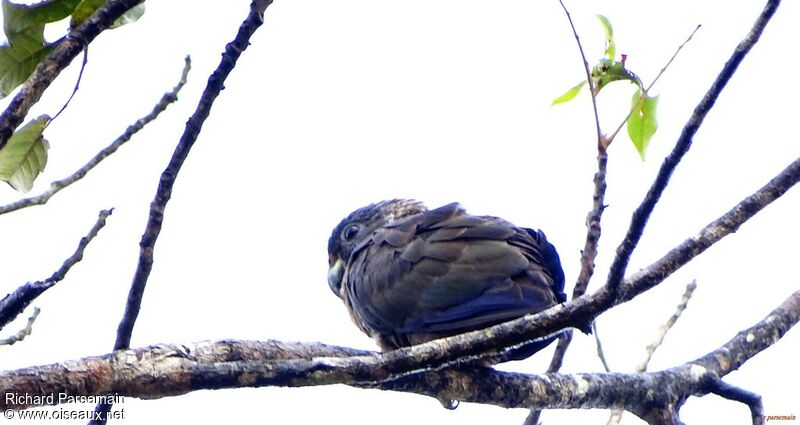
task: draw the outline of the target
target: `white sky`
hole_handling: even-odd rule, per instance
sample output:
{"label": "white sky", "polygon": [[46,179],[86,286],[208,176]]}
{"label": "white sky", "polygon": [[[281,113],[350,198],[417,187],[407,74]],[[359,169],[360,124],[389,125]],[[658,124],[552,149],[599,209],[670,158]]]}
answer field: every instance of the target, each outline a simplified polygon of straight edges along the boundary
{"label": "white sky", "polygon": [[[569,104],[551,108],[550,101],[584,77],[574,39],[557,1],[362,1],[277,0],[227,83],[179,177],[155,254],[155,264],[131,345],[229,338],[316,341],[373,350],[374,344],[352,325],[341,302],[327,289],[325,247],[330,230],[348,212],[367,203],[394,197],[414,197],[433,207],[459,200],[472,213],[497,215],[523,226],[543,228],[560,251],[570,293],[578,268],[595,167],[594,127],[587,93]],[[82,181],[45,205],[1,217],[0,293],[49,276],[73,250],[103,208],[117,208],[104,229],[66,279],[33,303],[43,309],[32,335],[22,343],[0,349],[3,370],[105,353],[111,348],[137,260],[138,244],[158,179],[225,44],[233,38],[250,2],[177,1],[150,3],[139,23],[103,34],[92,46],[81,88],[70,107],[44,134],[51,144],[50,163],[31,193],[70,173],[150,109],[163,92],[175,85],[186,53],[193,57],[193,70],[179,102]],[[797,54],[799,4],[786,1],[709,116],[654,215],[628,270],[643,268],[734,205],[800,155],[796,132]],[[654,290],[602,316],[598,323],[611,366],[615,371],[631,371],[692,278],[699,284],[689,307],[651,362],[651,371],[678,365],[711,351],[759,320],[798,288],[796,272],[800,191],[794,190]],[[761,9],[761,2],[680,2],[601,1],[568,3],[591,62],[603,53],[602,29],[593,14],[604,13],[614,25],[619,52],[628,54],[628,66],[648,83],[698,23],[702,28],[653,90],[660,96],[659,130],[643,163],[625,136],[610,147],[608,204],[594,289],[600,285],[629,219],[688,116]],[[209,391],[153,401],[125,400],[125,424],[170,420],[370,424],[438,423],[467,425],[485,423],[521,424],[528,411],[463,404],[453,412],[422,396],[338,387]],[[724,380],[763,395],[767,415],[800,414],[796,388],[800,334],[795,330]],[[709,396],[690,400],[681,411],[685,423],[750,424],[745,406]],[[592,338],[576,334],[563,372],[601,371]],[[600,95],[604,128],[610,132],[625,112],[632,87],[621,83]],[[67,97],[78,71],[76,60],[29,115],[54,114]],[[545,423],[606,423],[606,411],[546,411]],[[507,370],[540,373],[550,360],[551,349],[531,359],[502,366]],[[17,199],[11,188],[0,188],[0,204]],[[23,317],[3,331],[4,336],[22,327]],[[642,423],[627,413],[624,423]]]}

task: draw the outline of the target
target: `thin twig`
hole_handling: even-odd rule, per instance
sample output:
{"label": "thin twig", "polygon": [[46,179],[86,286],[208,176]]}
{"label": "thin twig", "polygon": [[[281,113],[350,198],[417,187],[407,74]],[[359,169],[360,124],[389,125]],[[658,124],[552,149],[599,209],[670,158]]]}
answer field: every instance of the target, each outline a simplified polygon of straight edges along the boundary
{"label": "thin twig", "polygon": [[[124,314],[118,326],[114,350],[124,349],[129,347],[132,334],[140,309],[145,288],[152,268],[154,247],[162,227],[165,209],[170,199],[175,181],[182,166],[196,140],[216,98],[224,87],[224,82],[234,68],[239,57],[249,45],[250,38],[263,23],[263,15],[266,8],[271,4],[273,0],[253,0],[247,17],[242,23],[234,40],[227,44],[220,63],[215,71],[211,74],[195,111],[188,120],[183,133],[166,168],[161,175],[156,194],[150,206],[148,221],[140,242],[139,260],[127,299]],[[113,403],[98,403],[95,408],[95,413],[101,420],[91,420],[89,424],[105,424]]]}
{"label": "thin twig", "polygon": [[583,63],[592,103],[596,127],[596,131],[598,139],[598,146],[605,146],[600,125],[599,114],[596,99],[594,85],[589,64],[585,54],[578,34],[570,15],[569,11],[562,0],[559,0],[560,5],[564,11],[576,41],[579,51]]}
{"label": "thin twig", "polygon": [[105,225],[107,217],[112,213],[112,209],[100,211],[98,218],[88,233],[81,239],[75,252],[63,262],[62,266],[48,278],[43,281],[30,282],[23,285],[18,288],[13,292],[0,300],[0,328],[4,327],[15,318],[37,297],[60,281],[64,279],[69,270],[83,258],[84,251],[88,245]]}
{"label": "thin twig", "polygon": [[177,95],[186,82],[191,63],[188,55],[185,59],[185,64],[178,84],[170,91],[164,94],[150,113],[134,122],[115,140],[109,145],[100,151],[83,166],[65,178],[51,182],[49,189],[38,195],[21,199],[9,204],[0,207],[0,215],[28,207],[47,203],[51,197],[66,187],[83,178],[91,170],[106,158],[113,154],[118,149],[149,123],[157,118],[169,105],[177,100]]}
{"label": "thin twig", "polygon": [[109,0],[100,7],[88,18],[81,24],[70,32],[36,67],[33,73],[21,87],[19,91],[0,116],[0,150],[4,147],[16,128],[21,124],[30,109],[41,97],[43,93],[60,73],[65,68],[70,64],[72,60],[102,32],[110,27],[114,21],[143,0]]}
{"label": "thin twig", "polygon": [[[645,372],[654,353],[661,345],[666,335],[671,329],[680,317],[687,306],[697,285],[696,280],[692,280],[686,287],[685,291],[680,301],[671,317],[660,327],[653,342],[648,345],[645,350],[645,358],[635,367],[634,372],[638,373]],[[609,419],[608,425],[614,425],[619,423],[623,414],[623,410],[613,410]]]}
{"label": "thin twig", "polygon": [[601,362],[606,372],[610,372],[611,370],[606,358],[599,335],[596,321],[592,323],[592,328],[594,336],[597,355]]}
{"label": "thin twig", "polygon": [[[672,56],[668,61],[661,69],[653,80],[644,91],[644,93],[648,93],[676,58],[682,49],[691,41],[693,37],[701,27],[701,25],[697,25],[696,27],[686,40],[680,45],[678,47]],[[630,109],[629,113],[608,139],[613,140],[634,113],[640,106],[643,99],[640,97],[639,101]]]}
{"label": "thin twig", "polygon": [[617,249],[615,257],[611,265],[606,285],[613,296],[618,296],[630,258],[642,235],[650,216],[667,185],[673,172],[691,146],[693,138],[708,113],[742,61],[758,40],[779,5],[780,0],[769,0],[748,34],[738,45],[710,88],[695,109],[693,114],[684,127],[673,150],[665,159],[654,182],[643,200],[634,212],[626,235]]}
{"label": "thin twig", "polygon": [[82,61],[78,76],[74,87],[72,92],[65,103],[61,108],[52,118],[47,124],[48,125],[54,121],[67,108],[71,101],[74,97],[79,89],[82,79],[84,71],[88,62],[88,46],[85,46],[83,52],[84,52]]}
{"label": "thin twig", "polygon": [[645,357],[639,365],[635,369],[636,372],[642,372],[646,371],[649,363],[654,353],[663,342],[666,335],[681,316],[693,294],[693,293],[697,286],[696,281],[692,280],[686,287],[685,291],[675,311],[665,324],[660,327],[653,342],[646,347],[646,352]]}
{"label": "thin twig", "polygon": [[605,206],[604,199],[606,190],[607,156],[606,150],[607,146],[607,141],[601,129],[594,85],[594,80],[578,34],[568,10],[562,0],[558,0],[565,13],[574,36],[581,56],[592,102],[596,129],[598,157],[597,155],[598,168],[593,180],[594,184],[593,202],[591,211],[587,215],[586,221],[587,231],[585,246],[581,253],[581,270],[573,292],[573,299],[584,294],[594,271],[594,263],[597,253],[597,248],[601,233],[600,223]]}
{"label": "thin twig", "polygon": [[699,23],[696,27],[683,43],[680,45],[678,47],[672,56],[668,61],[661,69],[653,80],[648,86],[645,90],[645,92],[649,91],[656,83],[669,67],[673,62],[684,47],[691,41],[693,37],[701,27]]}
{"label": "thin twig", "polygon": [[41,310],[37,307],[34,307],[34,311],[27,321],[26,326],[15,334],[4,339],[0,339],[0,346],[5,345],[12,345],[25,339],[29,335],[31,334],[33,325]]}

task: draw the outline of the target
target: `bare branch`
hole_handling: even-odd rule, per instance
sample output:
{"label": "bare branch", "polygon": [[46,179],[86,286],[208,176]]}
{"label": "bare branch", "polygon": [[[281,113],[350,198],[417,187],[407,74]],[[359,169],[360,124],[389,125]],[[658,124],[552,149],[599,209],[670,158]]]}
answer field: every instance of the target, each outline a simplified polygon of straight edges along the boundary
{"label": "bare branch", "polygon": [[780,197],[800,180],[800,157],[787,167],[778,175],[752,195],[744,199],[729,211],[703,228],[697,235],[689,238],[651,265],[639,271],[626,280],[619,295],[620,301],[628,301],[640,293],[654,286],[695,257],[726,236],[736,231],[744,223],[772,202]]}
{"label": "bare branch", "polygon": [[646,352],[645,357],[641,363],[635,368],[635,372],[642,372],[646,371],[649,363],[653,355],[657,349],[663,342],[666,335],[681,316],[683,312],[686,308],[697,285],[695,279],[687,285],[684,293],[675,311],[665,324],[660,327],[654,341],[646,347]]}
{"label": "bare branch", "polygon": [[596,322],[593,322],[593,326],[592,328],[594,336],[595,343],[597,356],[600,359],[604,369],[606,372],[610,372],[611,369],[607,361],[597,329],[597,325]]}
{"label": "bare branch", "polygon": [[53,50],[46,58],[42,60],[0,117],[0,150],[4,147],[15,129],[21,124],[30,109],[41,97],[43,93],[60,73],[87,46],[103,31],[109,28],[112,23],[131,8],[144,0],[109,0],[80,25],[69,33]]}
{"label": "bare branch", "polygon": [[12,345],[25,339],[29,335],[31,334],[33,324],[41,311],[38,307],[34,307],[34,310],[32,314],[28,319],[25,327],[13,335],[4,339],[0,339],[0,346],[5,345]]}
{"label": "bare branch", "polygon": [[139,311],[146,283],[152,268],[154,247],[162,226],[165,208],[171,196],[173,186],[182,165],[198,136],[204,122],[209,115],[212,105],[224,86],[224,81],[233,69],[241,53],[248,47],[250,38],[263,21],[263,14],[258,10],[264,2],[254,1],[247,17],[240,27],[235,39],[227,45],[219,65],[209,78],[207,85],[202,94],[197,108],[186,124],[185,130],[166,168],[162,173],[155,197],[150,206],[149,219],[140,243],[139,261],[127,300],[125,312],[118,328],[114,349],[128,348],[131,335]]}
{"label": "bare branch", "polygon": [[[604,199],[607,187],[606,180],[608,156],[606,151],[608,143],[601,130],[594,83],[588,61],[585,55],[581,41],[570,15],[569,11],[562,0],[558,0],[566,16],[576,41],[583,64],[592,104],[596,129],[598,154],[597,158],[598,168],[593,179],[594,187],[592,207],[586,218],[587,231],[584,248],[581,252],[579,276],[573,289],[572,298],[574,299],[581,296],[585,293],[594,271],[598,245],[601,234],[601,219],[605,208]],[[571,333],[566,336],[560,338],[547,372],[553,373],[559,370],[572,339]],[[532,410],[526,419],[524,425],[537,425],[541,412],[537,410]]]}
{"label": "bare branch", "polygon": [[762,400],[759,395],[728,384],[718,379],[713,381],[709,385],[709,392],[730,400],[737,401],[746,405],[750,408],[753,425],[763,425],[765,422]]}
{"label": "bare branch", "polygon": [[625,237],[617,249],[615,257],[611,265],[606,285],[614,296],[618,296],[629,260],[644,231],[647,222],[661,195],[664,191],[672,174],[690,147],[694,136],[708,112],[712,108],[721,92],[725,87],[739,65],[760,37],[769,21],[774,14],[780,2],[779,0],[769,0],[748,34],[739,44],[708,91],[695,109],[693,114],[684,127],[672,152],[666,157],[656,178],[641,204],[634,211],[629,228]]}
{"label": "bare branch", "polygon": [[[171,197],[173,187],[178,174],[201,130],[203,124],[210,114],[214,101],[224,87],[224,82],[234,68],[239,57],[249,45],[250,38],[263,23],[263,13],[273,0],[255,0],[251,3],[248,15],[241,25],[233,41],[227,44],[220,63],[217,68],[210,76],[195,111],[187,121],[184,132],[180,139],[166,168],[161,175],[155,197],[150,206],[148,221],[140,242],[139,260],[127,299],[124,313],[118,326],[114,350],[129,348],[133,329],[139,313],[145,288],[152,268],[154,248],[161,229],[167,204]],[[96,404],[95,412],[102,420],[90,422],[90,424],[104,425],[112,406],[108,401]]]}
{"label": "bare branch", "polygon": [[130,140],[136,133],[149,123],[157,118],[169,105],[177,100],[177,96],[182,87],[186,84],[188,73],[190,69],[190,59],[187,55],[185,63],[179,82],[173,89],[166,93],[162,97],[149,113],[132,124],[115,140],[109,145],[100,151],[83,166],[65,178],[52,182],[49,189],[38,195],[21,199],[9,204],[0,207],[0,215],[28,207],[47,203],[51,197],[66,187],[85,177],[95,166],[114,153],[124,144]]}
{"label": "bare branch", "polygon": [[83,258],[84,251],[88,245],[105,225],[107,217],[112,214],[112,210],[101,210],[97,220],[88,233],[81,239],[75,252],[68,258],[64,262],[60,268],[48,278],[43,281],[31,282],[25,284],[16,289],[13,293],[9,294],[0,301],[0,329],[15,318],[37,297],[60,281],[64,279],[68,271]]}
{"label": "bare branch", "polygon": [[[681,316],[683,312],[686,308],[697,285],[695,280],[692,280],[686,287],[685,291],[675,311],[665,324],[660,327],[653,342],[648,345],[645,351],[645,357],[639,365],[633,370],[638,373],[645,372],[652,357],[655,352],[661,345],[666,335]],[[624,411],[616,410],[612,412],[607,425],[613,425],[618,424]],[[598,346],[600,344],[598,339]]]}
{"label": "bare branch", "polygon": [[456,336],[382,354],[312,343],[225,341],[178,345],[165,344],[136,349],[120,350],[105,355],[0,373],[0,384],[8,393],[22,396],[0,398],[0,409],[22,409],[37,405],[36,396],[58,395],[116,395],[146,398],[174,396],[201,389],[276,386],[294,387],[343,383],[352,386],[419,393],[437,398],[496,405],[509,408],[620,408],[628,410],[643,418],[676,414],[688,397],[723,391],[724,387],[714,383],[778,340],[800,320],[800,290],[754,326],[739,333],[721,347],[696,360],[662,371],[636,374],[600,373],[527,375],[462,364],[435,370],[413,370],[406,367],[414,364],[420,347],[442,345],[461,336]]}

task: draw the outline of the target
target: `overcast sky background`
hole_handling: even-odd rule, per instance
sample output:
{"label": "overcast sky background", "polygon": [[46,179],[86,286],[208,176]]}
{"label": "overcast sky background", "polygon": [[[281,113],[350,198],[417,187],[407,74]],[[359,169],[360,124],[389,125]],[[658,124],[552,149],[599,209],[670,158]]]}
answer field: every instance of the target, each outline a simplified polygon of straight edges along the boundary
{"label": "overcast sky background", "polygon": [[[177,181],[155,254],[155,263],[132,340],[132,346],[228,338],[314,341],[373,350],[376,346],[351,323],[343,305],[326,287],[326,242],[331,230],[350,210],[394,196],[416,198],[433,207],[459,200],[471,213],[496,215],[527,227],[542,228],[560,251],[570,293],[577,275],[596,163],[594,126],[588,93],[568,104],[550,108],[550,101],[584,77],[572,32],[557,1],[487,1],[276,0],[227,83]],[[0,293],[9,292],[25,282],[47,278],[71,253],[103,208],[116,208],[107,225],[68,277],[33,303],[43,309],[30,338],[11,347],[0,347],[2,370],[108,353],[111,348],[136,264],[139,241],[158,180],[212,70],[247,13],[248,1],[152,1],[140,22],[101,35],[90,47],[89,62],[73,104],[44,133],[51,145],[50,162],[31,194],[75,170],[154,105],[177,81],[186,54],[193,56],[192,72],[178,102],[87,177],[46,204],[0,217]],[[706,120],[653,216],[628,271],[645,267],[753,192],[800,155],[797,131],[798,5],[785,2]],[[607,203],[596,276],[589,290],[599,288],[631,216],[693,109],[760,11],[763,2],[680,2],[600,1],[567,2],[591,63],[603,54],[603,32],[594,15],[605,14],[614,25],[618,52],[628,54],[627,65],[648,84],[697,24],[704,25],[652,91],[660,95],[659,130],[643,163],[624,134],[610,146]],[[599,318],[598,325],[612,369],[631,372],[660,326],[672,313],[687,283],[696,278],[698,286],[688,308],[651,362],[651,371],[676,366],[707,353],[760,320],[799,287],[796,272],[800,190],[795,189],[656,288]],[[235,421],[266,423],[436,424],[521,424],[528,411],[464,404],[452,412],[424,396],[334,387],[293,389],[268,388],[207,391],[152,401],[125,399],[125,423]],[[800,333],[795,330],[724,380],[763,395],[767,415],[800,414],[797,392]],[[745,406],[709,396],[690,399],[681,412],[685,423],[751,423]],[[633,87],[621,82],[600,95],[602,127],[611,132],[625,113]],[[71,92],[79,69],[79,59],[59,77],[30,115],[55,114]],[[600,372],[592,337],[575,335],[563,372]],[[606,423],[607,411],[546,411],[544,423]],[[553,348],[527,360],[503,365],[502,369],[533,373],[545,370]],[[12,189],[0,186],[0,204],[18,199]],[[1,332],[4,337],[22,327],[29,312]],[[627,413],[623,423],[642,423]],[[52,40],[64,33],[54,27]]]}

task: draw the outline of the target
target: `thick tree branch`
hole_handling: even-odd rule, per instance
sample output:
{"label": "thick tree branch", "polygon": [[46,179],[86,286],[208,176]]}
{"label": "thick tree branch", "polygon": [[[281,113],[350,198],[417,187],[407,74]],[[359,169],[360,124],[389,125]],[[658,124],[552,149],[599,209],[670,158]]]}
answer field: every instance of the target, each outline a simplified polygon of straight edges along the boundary
{"label": "thick tree branch", "polygon": [[63,262],[62,266],[48,278],[42,281],[30,282],[23,285],[16,289],[13,293],[9,294],[0,301],[0,329],[15,318],[35,299],[45,291],[64,279],[68,271],[76,264],[82,260],[84,251],[88,245],[105,225],[107,217],[112,214],[112,210],[101,210],[97,220],[88,233],[81,239],[75,252]]}
{"label": "thick tree branch", "polygon": [[747,36],[740,42],[712,85],[698,105],[684,127],[675,146],[670,154],[666,157],[656,178],[641,204],[634,212],[626,235],[617,250],[608,275],[607,285],[612,294],[616,297],[623,282],[624,275],[631,256],[643,233],[650,216],[667,185],[675,169],[689,149],[695,134],[701,125],[707,113],[711,110],[720,94],[730,80],[739,65],[758,40],[779,5],[780,0],[769,0]]}
{"label": "thick tree branch", "polygon": [[[63,396],[115,394],[143,398],[174,396],[201,389],[276,386],[294,387],[342,383],[354,386],[418,393],[438,398],[496,405],[511,408],[619,408],[628,410],[645,419],[676,413],[688,397],[722,392],[725,388],[718,384],[720,378],[740,367],[753,356],[778,341],[800,318],[800,290],[756,325],[738,334],[721,347],[696,360],[663,371],[637,374],[612,373],[558,374],[531,375],[501,372],[488,368],[456,365],[452,368],[414,371],[398,367],[397,357],[404,356],[410,359],[416,355],[414,347],[381,354],[319,344],[240,341],[205,342],[188,345],[161,345],[118,351],[106,355],[0,373],[0,383],[7,392],[19,395],[40,396],[54,395],[55,403]],[[43,400],[22,396],[0,400],[0,409],[21,409],[40,404]],[[451,338],[429,342],[424,345],[445,345]]]}
{"label": "thick tree branch", "polygon": [[188,73],[190,69],[190,59],[187,55],[179,83],[171,90],[163,95],[150,113],[134,122],[115,140],[109,145],[101,150],[85,164],[67,177],[52,182],[49,189],[38,195],[21,199],[9,204],[0,207],[0,215],[35,205],[43,205],[49,201],[51,197],[66,187],[85,177],[95,166],[114,153],[148,123],[156,119],[169,105],[177,100],[177,96],[181,88],[186,84]]}
{"label": "thick tree branch", "polygon": [[0,117],[0,150],[4,147],[14,131],[22,122],[30,109],[41,97],[43,93],[60,73],[82,51],[103,31],[109,28],[112,23],[131,8],[144,0],[109,0],[80,25],[69,33],[54,49],[46,58],[42,60]]}

